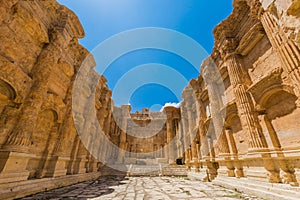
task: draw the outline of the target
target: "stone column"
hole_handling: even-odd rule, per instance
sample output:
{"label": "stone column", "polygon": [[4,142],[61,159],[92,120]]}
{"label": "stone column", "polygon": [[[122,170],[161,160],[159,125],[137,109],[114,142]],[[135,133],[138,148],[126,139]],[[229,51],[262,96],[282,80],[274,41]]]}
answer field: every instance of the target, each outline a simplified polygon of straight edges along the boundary
{"label": "stone column", "polygon": [[247,91],[247,86],[245,83],[247,82],[244,70],[240,60],[239,56],[234,53],[230,53],[226,55],[226,59],[228,66],[228,71],[231,82],[233,87],[239,114],[243,129],[248,137],[249,139],[249,151],[255,151],[269,148],[267,146],[266,140],[263,134],[261,126],[259,123],[258,116],[254,108],[253,102],[250,95]]}
{"label": "stone column", "polygon": [[206,119],[205,108],[205,107],[202,101],[201,96],[202,89],[199,86],[199,90],[196,90],[196,95],[198,107],[198,109],[197,109],[199,114],[198,115],[198,129],[200,140],[199,154],[200,158],[199,158],[200,160],[208,156],[208,145],[206,136],[206,132],[204,127],[204,123]]}
{"label": "stone column", "polygon": [[120,150],[118,156],[117,163],[120,163],[118,164],[124,163],[125,154],[127,143],[127,138],[126,134],[127,124],[128,117],[130,117],[130,112],[131,108],[130,105],[123,105],[121,108],[121,125],[120,144],[119,146]]}
{"label": "stone column", "polygon": [[205,115],[203,115],[203,111],[204,106],[202,101],[201,98],[201,92],[202,90],[200,85],[199,80],[192,80],[190,83],[193,88],[195,97],[196,116],[196,126],[198,130],[197,132],[198,142],[196,145],[197,153],[197,157],[199,165],[198,165],[200,168],[202,156],[201,151],[201,147],[203,140],[202,142],[201,137],[204,137],[200,135],[203,135],[204,123],[203,123],[205,119],[204,120]]}
{"label": "stone column", "polygon": [[211,138],[207,138],[207,142],[209,150],[209,157],[207,157],[211,159],[206,159],[207,171],[207,177],[203,180],[207,181],[211,181],[215,179],[217,177],[218,173],[217,171],[219,167],[217,162],[215,162],[215,153],[213,145],[213,140]]}
{"label": "stone column", "polygon": [[237,149],[235,141],[233,135],[232,130],[230,128],[226,128],[228,129],[225,129],[226,137],[228,142],[231,155],[236,156],[238,152]]}
{"label": "stone column", "polygon": [[187,151],[190,145],[190,142],[188,130],[187,111],[186,110],[185,103],[184,101],[181,105],[181,123],[183,134],[183,138],[184,152],[184,160],[185,164],[189,164],[190,161],[188,157]]}
{"label": "stone column", "polygon": [[224,89],[223,91],[221,85],[223,82],[217,67],[211,58],[207,58],[203,63],[201,68],[201,72],[203,76],[203,78],[207,86],[208,93],[211,109],[211,117],[213,121],[214,133],[212,140],[218,140],[218,137],[221,136],[223,129],[224,125],[225,113],[221,111],[222,107],[223,107],[221,97],[221,95],[224,95]]}
{"label": "stone column", "polygon": [[259,115],[260,120],[263,127],[264,126],[267,130],[269,135],[272,142],[272,144],[275,150],[279,150],[281,149],[281,145],[279,139],[275,130],[273,126],[271,121],[270,121],[268,117],[265,113],[261,113],[263,114]]}
{"label": "stone column", "polygon": [[173,113],[174,112],[176,108],[172,107],[165,107],[164,110],[167,116],[166,125],[167,130],[166,131],[166,144],[165,148],[167,152],[166,153],[169,163],[174,163],[175,157],[174,147],[175,142],[173,140],[175,136],[175,131],[173,126],[173,122],[174,118]]}
{"label": "stone column", "polygon": [[178,134],[177,147],[177,156],[178,158],[182,158],[184,155],[184,133],[182,125],[182,115],[180,121],[178,121],[179,130]]}
{"label": "stone column", "polygon": [[187,105],[187,112],[189,125],[188,128],[190,139],[190,147],[191,145],[190,152],[190,165],[193,171],[198,171],[198,159],[196,141],[196,135],[198,131],[195,123],[196,121],[196,119],[194,115],[193,114],[193,106],[196,102],[192,100],[193,91],[191,88],[189,92],[190,94],[189,98],[188,96]]}

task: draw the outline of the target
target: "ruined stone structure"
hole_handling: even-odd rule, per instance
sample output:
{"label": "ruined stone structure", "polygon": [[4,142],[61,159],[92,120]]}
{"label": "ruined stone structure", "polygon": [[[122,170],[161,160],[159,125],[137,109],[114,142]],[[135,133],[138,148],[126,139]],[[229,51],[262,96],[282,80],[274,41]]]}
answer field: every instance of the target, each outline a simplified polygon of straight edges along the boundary
{"label": "ruined stone structure", "polygon": [[[221,177],[252,178],[267,182],[289,184],[298,187],[300,179],[300,98],[300,15],[300,0],[235,0],[233,13],[214,29],[215,43],[213,54],[202,63],[201,73],[197,79],[192,80],[183,92],[183,99],[180,108],[166,107],[162,113],[154,113],[146,109],[139,113],[130,113],[131,109],[129,105],[115,107],[111,97],[111,92],[107,86],[105,77],[99,75],[92,69],[96,64],[87,50],[78,43],[78,39],[84,37],[84,30],[75,14],[53,0],[38,1],[16,0],[6,1],[2,0],[0,6],[0,191],[1,198],[12,198],[19,197],[40,191],[67,185],[100,176],[104,165],[123,165],[125,168],[134,164],[143,165],[168,165],[184,164],[185,171],[191,171],[203,177],[203,181],[212,181]],[[82,65],[88,65],[87,71],[81,72],[89,74],[91,82],[98,82],[93,96],[90,89],[83,90],[82,97],[73,99],[74,83]],[[85,98],[93,97],[96,106],[91,107]],[[74,123],[82,123],[82,130],[77,130]],[[113,148],[105,142],[105,138],[117,147]],[[88,115],[95,110],[96,120]],[[74,113],[73,103],[80,105]],[[78,131],[86,133],[82,136],[77,135]],[[104,135],[100,136],[99,126]]]}
{"label": "ruined stone structure", "polygon": [[[295,8],[299,12],[299,1],[262,1],[234,1],[234,12],[214,29],[215,43],[214,51],[208,59],[204,61],[201,67],[202,72],[198,79],[190,81],[190,86],[183,92],[187,94],[192,86],[196,97],[191,105],[189,95],[183,96],[182,116],[186,117],[193,128],[195,122],[189,120],[197,118],[199,136],[195,138],[190,148],[191,153],[185,153],[186,164],[192,168],[199,169],[204,168],[208,174],[206,180],[213,180],[217,176],[258,178],[267,180],[273,183],[288,183],[292,185],[299,185],[300,171],[299,155],[300,157],[299,120],[300,113],[299,106],[299,69],[300,63],[299,36],[299,19],[295,12]],[[223,129],[210,131],[207,127],[211,120],[214,125],[220,123],[218,119],[213,118],[226,112]],[[225,95],[226,99],[216,95],[215,90],[220,84],[224,84]],[[212,74],[214,64],[221,75],[220,79]],[[290,28],[293,23],[298,25]],[[189,115],[195,116],[190,119]]]}
{"label": "ruined stone structure", "polygon": [[[12,1],[1,1],[0,34],[0,120],[0,194],[1,198],[22,196],[43,190],[67,185],[99,176],[98,167],[99,163],[86,149],[77,135],[72,116],[72,95],[73,83],[77,73],[83,61],[90,53],[78,43],[78,39],[84,37],[84,31],[76,15],[65,7],[60,5],[55,1],[36,1],[14,0]],[[110,97],[111,93],[106,86],[105,80],[102,76],[98,89],[97,109],[102,113],[106,110],[110,111]],[[109,114],[99,116],[99,122],[103,125]],[[13,189],[17,185],[21,187],[17,192]],[[91,59],[91,66],[95,65]]]}

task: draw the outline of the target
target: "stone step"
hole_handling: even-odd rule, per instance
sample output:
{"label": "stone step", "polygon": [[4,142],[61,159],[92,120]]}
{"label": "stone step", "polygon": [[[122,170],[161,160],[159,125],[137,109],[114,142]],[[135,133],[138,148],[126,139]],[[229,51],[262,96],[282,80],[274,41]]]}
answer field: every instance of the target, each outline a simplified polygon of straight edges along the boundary
{"label": "stone step", "polygon": [[293,189],[293,187],[288,185],[282,184],[274,184],[246,178],[241,178],[239,179],[231,177],[217,177],[213,182],[213,184],[231,189],[250,194],[255,195],[262,198],[273,200],[281,199],[286,200],[299,200],[300,198],[300,192],[296,190],[300,188],[298,187]]}
{"label": "stone step", "polygon": [[130,175],[131,176],[160,176],[162,174],[161,169],[162,169],[161,166],[157,165],[132,165],[130,166],[129,167],[128,172]]}
{"label": "stone step", "polygon": [[164,176],[187,176],[187,170],[186,166],[176,165],[169,165],[163,168],[163,172]]}

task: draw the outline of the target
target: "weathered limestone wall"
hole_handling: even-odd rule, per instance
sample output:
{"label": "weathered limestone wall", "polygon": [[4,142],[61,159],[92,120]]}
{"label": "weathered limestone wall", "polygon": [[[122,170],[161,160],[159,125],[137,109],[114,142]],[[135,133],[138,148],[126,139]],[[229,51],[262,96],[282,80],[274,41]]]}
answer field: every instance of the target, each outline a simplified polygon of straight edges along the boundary
{"label": "weathered limestone wall", "polygon": [[[142,112],[130,113],[131,108],[130,106],[123,106],[120,108],[115,106],[114,113],[114,122],[120,127],[121,121],[124,121],[123,127],[121,132],[123,136],[119,135],[119,139],[116,144],[123,149],[127,151],[125,155],[121,156],[125,158],[117,161],[119,162],[129,164],[134,164],[138,163],[138,160],[148,159],[149,164],[158,164],[159,161],[166,163],[174,163],[178,157],[183,157],[178,155],[177,149],[176,145],[172,144],[172,140],[174,139],[173,143],[178,141],[176,137],[179,133],[180,116],[180,112],[178,108],[170,107],[166,107],[163,112],[151,112],[145,108]],[[121,137],[125,144],[121,145]],[[122,114],[125,108],[126,112]]]}
{"label": "weathered limestone wall", "polygon": [[[84,146],[75,128],[72,109],[75,79],[84,60],[90,53],[78,43],[78,39],[84,37],[84,32],[76,15],[53,0],[41,1],[14,0],[10,1],[2,0],[0,6],[0,177],[0,196],[4,198],[20,197],[24,195],[89,179],[101,175],[97,172],[104,164],[126,164],[135,163],[137,159],[150,159],[157,158],[166,163],[174,164],[179,158],[190,170],[205,174],[204,180],[210,181],[220,176],[258,178],[265,181],[286,183],[296,186],[300,180],[300,141],[299,137],[300,123],[300,97],[299,0],[234,0],[234,12],[214,29],[215,45],[213,53],[201,66],[201,73],[197,79],[191,81],[182,94],[183,100],[180,108],[166,107],[163,113],[152,113],[145,109],[142,113],[130,114],[131,107],[127,104],[116,108],[111,98],[111,92],[107,86],[105,77],[98,75],[93,69],[95,62],[91,56],[86,64],[90,67],[84,72],[92,76],[88,84],[99,79],[95,94],[95,109],[84,99],[91,96],[88,91],[76,100],[82,113],[76,113],[75,122],[82,121],[83,138],[87,141]],[[112,148],[99,133],[98,123],[104,134],[117,148]],[[146,139],[134,137],[131,133],[148,135],[152,132],[157,134]],[[224,86],[224,95],[218,96],[217,91]],[[96,108],[97,120],[91,115]],[[149,129],[143,129],[151,123],[155,125]],[[13,189],[17,184],[22,192]],[[33,189],[27,185],[35,185]]]}
{"label": "weathered limestone wall", "polygon": [[[71,11],[53,0],[41,1],[34,1],[18,0],[8,1],[2,0],[0,4],[0,121],[0,198],[11,198],[44,190],[74,183],[92,178],[99,175],[99,161],[88,152],[78,137],[74,124],[72,112],[72,103],[73,85],[78,71],[84,59],[88,56],[89,52],[78,43],[78,39],[84,37],[84,31],[76,15]],[[111,99],[111,93],[108,89],[104,78],[100,77],[96,102],[99,122],[108,135],[110,127]],[[33,185],[41,179],[52,177],[57,179],[47,179],[33,189],[22,189],[26,182]],[[12,189],[18,184],[22,192]],[[92,69],[95,64],[91,59],[90,64]]]}
{"label": "weathered limestone wall", "polygon": [[[214,30],[215,40],[214,52],[201,66],[202,72],[196,80],[192,80],[184,92],[190,91],[189,86],[193,87],[197,99],[191,104],[184,103],[189,101],[190,95],[185,96],[181,110],[189,123],[190,119],[184,111],[190,109],[197,113],[199,129],[195,142],[197,145],[199,137],[201,155],[197,157],[198,148],[190,148],[191,153],[187,152],[185,160],[188,166],[209,174],[205,179],[212,180],[218,176],[258,178],[272,182],[279,182],[297,185],[300,180],[300,142],[299,135],[300,125],[299,120],[300,114],[299,97],[300,73],[299,69],[300,63],[299,36],[299,1],[261,1],[239,1],[234,1],[234,11],[229,17],[218,25]],[[211,120],[214,124],[220,123],[213,117],[220,115],[226,109],[225,123],[222,130],[209,130],[208,126]],[[215,90],[209,89],[217,86],[224,83],[226,102],[213,95]],[[222,78],[221,82],[211,73],[215,63]],[[191,131],[184,131],[184,134],[190,135]],[[194,109],[192,105],[197,105],[201,108]],[[211,137],[219,134],[218,138]]]}

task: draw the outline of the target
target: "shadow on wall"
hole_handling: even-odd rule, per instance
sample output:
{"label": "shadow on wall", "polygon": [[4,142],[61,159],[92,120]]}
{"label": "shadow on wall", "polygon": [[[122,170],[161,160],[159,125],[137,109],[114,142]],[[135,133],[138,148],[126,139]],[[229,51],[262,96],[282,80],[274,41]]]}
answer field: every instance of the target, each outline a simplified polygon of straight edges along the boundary
{"label": "shadow on wall", "polygon": [[107,176],[103,177],[100,177],[100,178],[89,181],[84,182],[69,186],[56,189],[43,192],[23,198],[20,198],[24,200],[43,199],[78,199],[85,200],[89,199],[102,197],[105,198],[105,195],[109,195],[115,191],[112,187],[126,184],[126,181],[129,179],[124,176]]}

